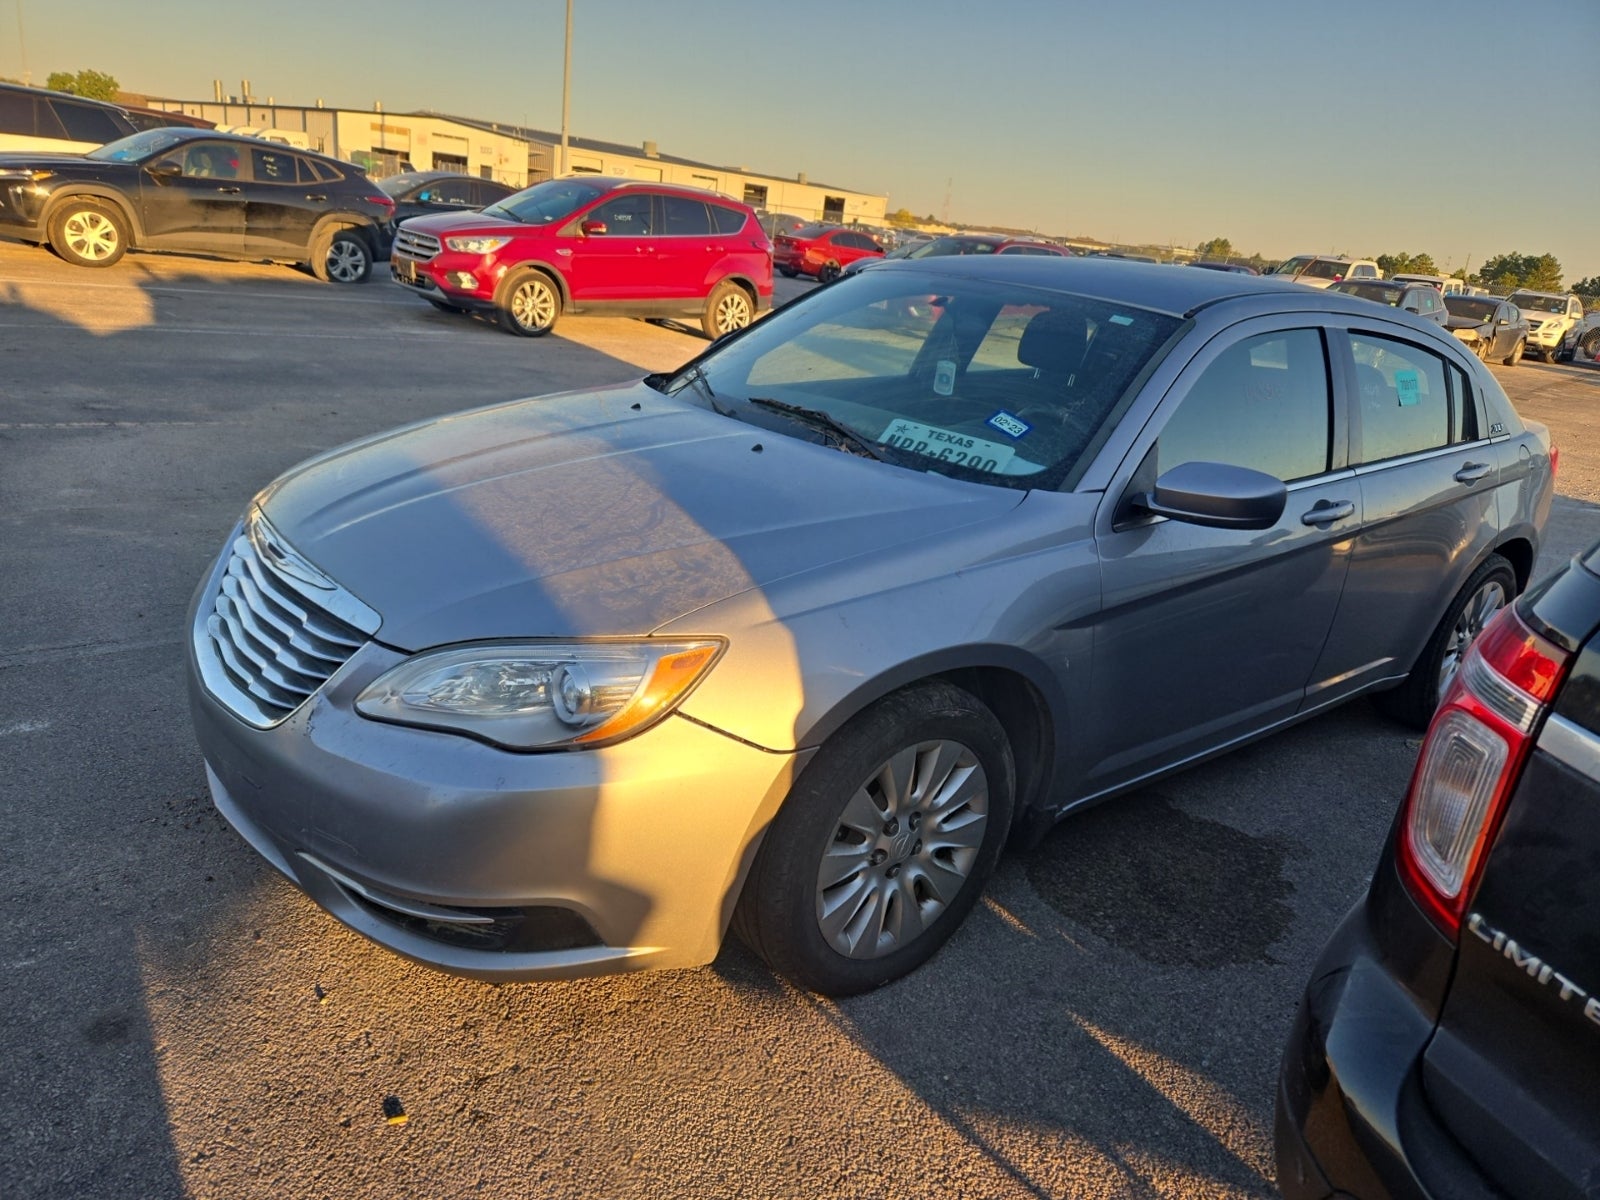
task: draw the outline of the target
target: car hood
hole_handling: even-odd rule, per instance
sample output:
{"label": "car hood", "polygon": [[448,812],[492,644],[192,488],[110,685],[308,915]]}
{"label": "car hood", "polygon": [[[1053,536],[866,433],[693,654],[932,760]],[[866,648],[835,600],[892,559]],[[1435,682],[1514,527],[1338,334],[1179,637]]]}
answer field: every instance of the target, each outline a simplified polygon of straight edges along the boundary
{"label": "car hood", "polygon": [[460,211],[405,218],[408,228],[442,237],[448,234],[460,234],[477,232],[504,233],[554,232],[561,224],[532,225],[507,219],[476,210]]}
{"label": "car hood", "polygon": [[383,617],[377,640],[406,651],[479,639],[641,635],[708,604],[798,573],[858,556],[875,565],[888,552],[1009,511],[1024,498],[1021,491],[968,483],[879,463],[727,418],[640,384],[477,410],[406,428],[325,454],[287,473],[257,497],[268,519],[294,549]]}
{"label": "car hood", "polygon": [[65,165],[107,165],[105,160],[92,160],[82,154],[64,153],[15,151],[0,154],[0,169],[28,167],[55,167]]}

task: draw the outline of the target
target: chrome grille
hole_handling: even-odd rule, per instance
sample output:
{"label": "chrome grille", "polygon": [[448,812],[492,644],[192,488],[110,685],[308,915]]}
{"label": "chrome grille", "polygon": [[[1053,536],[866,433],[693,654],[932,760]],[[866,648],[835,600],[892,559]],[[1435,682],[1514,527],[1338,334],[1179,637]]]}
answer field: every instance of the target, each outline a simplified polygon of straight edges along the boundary
{"label": "chrome grille", "polygon": [[423,232],[413,231],[402,226],[397,233],[393,248],[394,252],[422,262],[430,261],[441,252],[441,242],[437,237]]}
{"label": "chrome grille", "polygon": [[[285,547],[258,513],[232,544],[209,609],[197,621],[196,642],[209,688],[239,716],[263,729],[283,720],[312,695],[366,642],[377,621],[364,619],[369,611]],[[366,631],[329,611],[331,605],[372,627]],[[308,592],[326,592],[326,606],[308,596]]]}

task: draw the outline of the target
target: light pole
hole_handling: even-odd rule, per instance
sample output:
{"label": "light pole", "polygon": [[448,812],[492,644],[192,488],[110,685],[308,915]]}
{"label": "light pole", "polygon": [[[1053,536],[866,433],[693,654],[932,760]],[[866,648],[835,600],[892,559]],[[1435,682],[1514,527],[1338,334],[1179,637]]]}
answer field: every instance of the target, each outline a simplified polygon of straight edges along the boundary
{"label": "light pole", "polygon": [[566,0],[566,13],[561,130],[560,157],[558,167],[558,175],[566,175],[568,171],[569,121],[570,103],[570,80],[572,33],[572,16],[573,0]]}
{"label": "light pole", "polygon": [[24,86],[31,84],[31,74],[28,68],[25,47],[23,5],[22,0],[17,0],[18,42]]}

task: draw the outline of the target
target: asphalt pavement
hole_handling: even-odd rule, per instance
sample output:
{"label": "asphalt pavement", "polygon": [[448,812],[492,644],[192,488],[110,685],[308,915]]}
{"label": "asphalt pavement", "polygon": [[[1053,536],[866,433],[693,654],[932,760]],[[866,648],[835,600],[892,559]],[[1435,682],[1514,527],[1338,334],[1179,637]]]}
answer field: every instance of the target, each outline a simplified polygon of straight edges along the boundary
{"label": "asphalt pavement", "polygon": [[[42,250],[0,243],[0,998],[0,1198],[207,1197],[923,1197],[1271,1197],[1271,1110],[1278,1051],[1316,951],[1366,883],[1419,742],[1358,703],[1062,824],[1036,851],[1008,858],[972,919],[925,969],[872,995],[834,1003],[792,990],[732,941],[711,968],[557,984],[491,986],[418,969],[349,933],[278,878],[212,811],[184,700],[181,636],[190,593],[252,493],[293,462],[356,436],[473,405],[625,379],[679,364],[706,345],[694,330],[635,321],[568,318],[549,339],[514,339],[482,321],[444,315],[384,282],[331,288],[289,268],[134,255],[109,271],[74,270]],[[1563,452],[1540,574],[1600,535],[1600,367],[1493,367],[1525,415],[1550,424]]]}

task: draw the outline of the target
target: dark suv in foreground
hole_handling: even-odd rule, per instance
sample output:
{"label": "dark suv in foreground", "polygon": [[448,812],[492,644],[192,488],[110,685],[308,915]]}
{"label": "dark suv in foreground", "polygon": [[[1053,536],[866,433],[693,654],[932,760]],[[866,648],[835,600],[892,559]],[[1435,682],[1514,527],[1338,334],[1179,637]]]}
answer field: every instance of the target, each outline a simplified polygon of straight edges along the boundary
{"label": "dark suv in foreground", "polygon": [[752,209],[719,193],[596,175],[548,180],[477,211],[413,218],[399,228],[390,257],[392,278],[444,310],[491,312],[508,332],[530,337],[549,333],[563,312],[663,318],[698,316],[709,338],[745,327],[772,303],[772,246]]}
{"label": "dark suv in foreground", "polygon": [[64,261],[86,267],[111,267],[130,249],[199,253],[223,258],[306,264],[321,280],[356,284],[367,279],[380,232],[394,205],[355,165],[259,139],[190,128],[166,128],[134,134],[82,155],[0,154],[0,235],[49,245]]}
{"label": "dark suv in foreground", "polygon": [[1600,548],[1599,544],[1498,616],[1472,646],[1430,726],[1411,784],[1368,893],[1334,935],[1313,973],[1285,1053],[1277,1097],[1278,1184],[1287,1200],[1398,1197],[1571,1200],[1600,1193],[1600,863]]}

